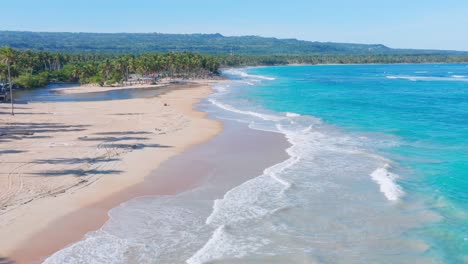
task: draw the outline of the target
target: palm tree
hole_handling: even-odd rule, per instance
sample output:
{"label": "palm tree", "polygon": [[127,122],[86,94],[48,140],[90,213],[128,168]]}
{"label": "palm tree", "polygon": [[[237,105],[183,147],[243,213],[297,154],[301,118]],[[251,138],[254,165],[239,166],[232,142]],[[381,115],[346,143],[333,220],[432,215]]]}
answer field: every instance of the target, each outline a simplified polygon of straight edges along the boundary
{"label": "palm tree", "polygon": [[112,72],[113,68],[113,66],[110,60],[109,59],[105,59],[100,65],[100,73],[104,78],[106,82],[109,78]]}
{"label": "palm tree", "polygon": [[0,49],[0,60],[2,63],[7,65],[8,79],[10,91],[11,110],[11,114],[14,115],[14,104],[12,88],[11,71],[11,67],[14,62],[15,64],[16,59],[16,55],[14,51],[9,47],[5,46]]}
{"label": "palm tree", "polygon": [[121,74],[122,77],[123,75],[123,80],[126,81],[128,80],[128,67],[129,69],[128,61],[125,56],[121,56],[114,60],[115,69],[118,70],[119,74]]}

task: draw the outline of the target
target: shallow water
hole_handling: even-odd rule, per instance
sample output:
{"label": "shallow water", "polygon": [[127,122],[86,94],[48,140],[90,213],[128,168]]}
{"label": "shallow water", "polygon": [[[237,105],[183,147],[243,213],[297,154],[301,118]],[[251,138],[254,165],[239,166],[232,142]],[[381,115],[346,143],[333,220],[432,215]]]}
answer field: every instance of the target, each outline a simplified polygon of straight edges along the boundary
{"label": "shallow water", "polygon": [[[337,197],[336,206],[344,206],[358,214],[335,215],[333,219],[344,217],[367,225],[361,230],[381,238],[403,239],[416,244],[421,251],[408,252],[390,244],[383,249],[398,252],[392,259],[399,263],[422,259],[447,263],[462,263],[467,260],[468,206],[468,176],[467,172],[468,152],[468,65],[364,65],[272,67],[228,70],[224,73],[238,80],[237,84],[221,89],[227,94],[211,100],[222,108],[243,115],[240,119],[249,121],[252,127],[285,133],[292,144],[290,155],[299,159],[297,163],[289,167],[290,171],[282,174],[284,180],[292,179],[293,186],[297,187],[297,197],[304,198],[302,204],[312,199],[309,186],[299,190],[299,186],[310,184],[319,185],[326,177],[336,185],[324,188],[325,194],[314,198],[328,197],[327,191],[345,192],[347,197]],[[385,255],[380,261],[391,261],[392,257],[365,244],[363,248],[351,246],[360,244],[351,238],[352,245],[340,244],[345,249],[360,253],[361,261],[371,261]],[[361,229],[354,226],[345,226],[347,235]],[[329,253],[324,253],[326,262],[340,262],[340,259],[326,259]],[[350,194],[340,189],[339,185],[349,187]],[[375,210],[382,219],[367,214]],[[339,235],[332,232],[335,242],[340,240]],[[307,206],[308,211],[317,210],[317,206]],[[330,213],[324,207],[318,211]],[[381,192],[379,198],[372,190]],[[384,219],[393,219],[387,224]],[[368,185],[372,181],[375,186]]]}
{"label": "shallow water", "polygon": [[19,90],[15,91],[15,103],[40,102],[72,102],[95,101],[101,101],[118,100],[138,98],[145,98],[154,97],[166,92],[168,88],[166,87],[159,87],[131,89],[122,89],[99,92],[85,93],[65,94],[54,91],[54,89],[61,88],[65,89],[68,87],[73,87],[76,85],[49,85],[48,87],[26,90]]}

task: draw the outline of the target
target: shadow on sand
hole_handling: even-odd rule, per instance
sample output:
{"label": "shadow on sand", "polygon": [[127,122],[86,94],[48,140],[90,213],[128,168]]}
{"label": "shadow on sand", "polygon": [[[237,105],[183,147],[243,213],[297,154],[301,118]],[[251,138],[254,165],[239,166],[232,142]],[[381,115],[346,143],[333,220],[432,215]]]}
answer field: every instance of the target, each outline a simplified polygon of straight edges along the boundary
{"label": "shadow on sand", "polygon": [[111,158],[56,158],[58,159],[38,160],[34,161],[31,163],[40,164],[57,164],[55,165],[62,164],[75,164],[84,163],[93,164],[98,163],[111,162],[120,160],[121,159]]}
{"label": "shadow on sand", "polygon": [[86,141],[90,141],[109,142],[127,141],[130,140],[149,140],[149,138],[145,137],[133,137],[129,136],[119,137],[99,137],[93,138],[85,136],[86,137],[82,137],[78,138],[79,140]]}
{"label": "shadow on sand", "polygon": [[174,146],[170,146],[158,144],[102,144],[98,146],[100,147],[98,148],[106,148],[110,149],[114,148],[125,149],[135,149],[154,148],[171,148]]}
{"label": "shadow on sand", "polygon": [[[15,112],[15,115],[48,115],[52,113],[39,112],[35,113],[29,112]],[[5,115],[10,114],[12,113],[10,112],[0,112],[0,115],[5,114]]]}
{"label": "shadow on sand", "polygon": [[16,262],[8,258],[2,257],[0,257],[0,264],[13,264]]}
{"label": "shadow on sand", "polygon": [[103,132],[93,134],[95,135],[100,135],[104,136],[109,135],[107,136],[118,135],[143,135],[152,134],[151,132],[143,131],[119,131],[117,132]]}
{"label": "shadow on sand", "polygon": [[27,151],[17,150],[0,150],[0,155],[9,154],[13,154],[24,153]]}
{"label": "shadow on sand", "polygon": [[48,135],[39,135],[45,133],[72,132],[85,131],[88,125],[67,125],[59,123],[44,123],[12,122],[10,123],[6,123],[4,126],[0,127],[0,142],[5,142],[17,140],[20,140],[24,138],[32,139],[49,138],[52,136]]}
{"label": "shadow on sand", "polygon": [[115,174],[119,174],[123,172],[124,171],[116,170],[96,170],[98,169],[91,170],[72,169],[68,170],[51,170],[42,172],[34,173],[28,173],[31,175],[46,176],[51,177],[64,176],[71,175],[75,176],[80,177],[91,175],[102,175]]}

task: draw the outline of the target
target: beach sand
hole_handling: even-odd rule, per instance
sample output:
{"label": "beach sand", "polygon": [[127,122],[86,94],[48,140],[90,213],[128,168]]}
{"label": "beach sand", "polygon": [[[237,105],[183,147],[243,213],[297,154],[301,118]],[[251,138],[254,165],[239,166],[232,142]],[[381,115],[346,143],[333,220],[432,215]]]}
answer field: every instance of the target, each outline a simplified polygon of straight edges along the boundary
{"label": "beach sand", "polygon": [[[107,210],[119,204],[114,201],[103,202],[110,197],[142,182],[160,163],[194,145],[210,139],[222,130],[221,123],[206,118],[206,113],[194,111],[194,104],[210,93],[213,81],[198,81],[193,84],[167,92],[157,97],[136,99],[109,101],[64,103],[60,102],[46,103],[30,103],[17,106],[15,117],[3,113],[0,117],[0,236],[0,257],[8,257],[20,263],[29,263],[37,258],[51,253],[74,241],[78,240],[87,232],[98,228],[107,220]],[[63,230],[57,223],[56,228],[63,231],[44,241],[35,241],[30,237],[35,237],[60,219],[68,216],[75,216],[74,226],[65,225]],[[78,87],[73,90],[83,93],[95,91],[96,87]],[[0,104],[0,112],[7,112],[9,104]],[[91,208],[87,214],[73,214],[84,208]],[[174,182],[174,189],[187,187]]]}

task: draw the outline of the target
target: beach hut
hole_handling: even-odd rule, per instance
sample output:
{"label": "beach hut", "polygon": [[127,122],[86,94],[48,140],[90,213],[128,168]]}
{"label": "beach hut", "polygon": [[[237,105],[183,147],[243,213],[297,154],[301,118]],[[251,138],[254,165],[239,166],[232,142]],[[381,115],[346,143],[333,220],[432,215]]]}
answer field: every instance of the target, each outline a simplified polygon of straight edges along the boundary
{"label": "beach hut", "polygon": [[157,74],[153,74],[140,76],[136,74],[130,74],[128,79],[125,83],[126,85],[143,84],[152,84],[156,82],[158,78],[158,76]]}

